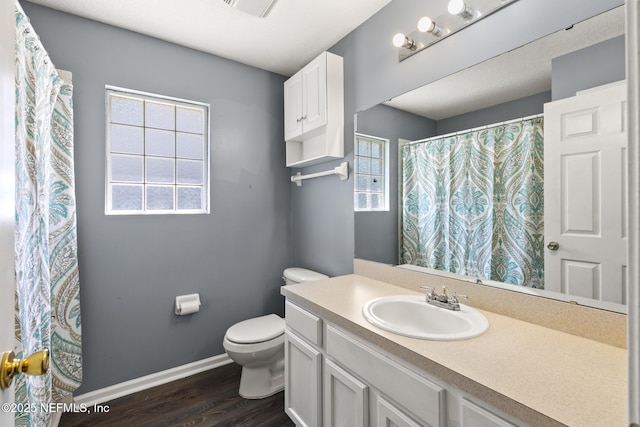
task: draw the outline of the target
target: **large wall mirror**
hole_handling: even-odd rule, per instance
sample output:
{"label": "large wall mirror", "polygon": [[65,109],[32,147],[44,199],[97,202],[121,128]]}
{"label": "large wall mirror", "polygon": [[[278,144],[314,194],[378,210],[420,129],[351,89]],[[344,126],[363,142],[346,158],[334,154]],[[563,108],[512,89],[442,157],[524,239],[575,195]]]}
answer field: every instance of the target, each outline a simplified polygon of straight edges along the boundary
{"label": "large wall mirror", "polygon": [[[624,32],[624,7],[618,7],[521,47],[357,113],[355,121],[355,257],[388,264],[407,264],[400,254],[402,250],[402,189],[402,147],[413,142],[472,130],[525,118],[533,120],[543,113],[545,104],[575,96],[579,92],[624,80],[625,69]],[[626,285],[624,267],[616,281],[592,278],[604,276],[597,266],[591,270],[578,263],[576,269],[568,269],[578,282],[585,273],[584,282],[595,283],[604,289],[608,286],[619,289],[618,296],[612,298],[602,297],[603,292],[595,291],[599,298],[590,297],[588,290],[583,293],[555,292],[557,286],[548,286],[544,280],[519,286],[472,276],[452,276],[462,279],[515,291],[524,292],[620,312],[626,313]],[[559,184],[544,177],[544,190]],[[572,208],[588,212],[588,216],[601,215],[577,205]],[[539,246],[544,245],[544,251],[548,251],[549,242],[540,237]],[[430,271],[435,274],[450,275],[450,271]],[[579,183],[585,181],[582,176],[573,180]],[[627,173],[621,163],[622,174]]]}

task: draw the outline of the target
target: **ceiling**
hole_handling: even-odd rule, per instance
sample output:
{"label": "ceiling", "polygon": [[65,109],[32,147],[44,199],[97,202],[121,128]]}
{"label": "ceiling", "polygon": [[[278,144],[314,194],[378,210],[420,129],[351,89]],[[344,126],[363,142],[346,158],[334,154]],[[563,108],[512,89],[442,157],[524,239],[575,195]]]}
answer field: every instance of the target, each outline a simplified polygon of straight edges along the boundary
{"label": "ceiling", "polygon": [[264,19],[253,16],[231,7],[222,0],[89,0],[28,0],[34,3],[178,44],[287,76],[292,75],[320,53],[328,49],[390,2],[390,0],[278,0]]}
{"label": "ceiling", "polygon": [[551,90],[551,59],[617,36],[624,34],[624,7],[621,6],[575,25],[569,30],[562,30],[506,53],[397,97],[384,104],[435,120],[439,120],[474,111]]}

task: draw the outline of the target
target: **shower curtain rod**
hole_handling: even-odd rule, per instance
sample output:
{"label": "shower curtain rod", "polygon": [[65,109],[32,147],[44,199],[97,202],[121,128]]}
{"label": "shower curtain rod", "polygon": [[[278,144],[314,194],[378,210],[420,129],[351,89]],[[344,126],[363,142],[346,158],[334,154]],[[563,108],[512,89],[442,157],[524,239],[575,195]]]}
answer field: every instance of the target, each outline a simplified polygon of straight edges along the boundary
{"label": "shower curtain rod", "polygon": [[480,126],[475,128],[460,131],[452,132],[447,134],[435,136],[419,140],[409,142],[400,145],[411,145],[421,143],[426,143],[438,139],[446,138],[463,134],[477,131],[522,121],[543,117],[545,115],[542,113],[524,117],[510,120],[487,125]]}

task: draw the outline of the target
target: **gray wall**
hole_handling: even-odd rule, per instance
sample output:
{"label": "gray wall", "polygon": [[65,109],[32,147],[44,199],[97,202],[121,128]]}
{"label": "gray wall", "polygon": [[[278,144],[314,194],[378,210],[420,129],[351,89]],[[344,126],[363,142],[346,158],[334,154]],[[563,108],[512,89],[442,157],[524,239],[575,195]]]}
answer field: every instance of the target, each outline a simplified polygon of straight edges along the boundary
{"label": "gray wall", "polygon": [[[401,63],[397,62],[397,52],[390,41],[395,32],[411,32],[422,13],[423,0],[394,0],[329,50],[344,57],[345,95],[345,160],[353,164],[353,114],[376,104],[507,51],[602,12],[623,4],[623,0],[597,0],[586,2],[579,0],[522,0],[513,4]],[[294,263],[303,267],[313,268],[331,275],[352,273],[353,268],[352,260],[354,253],[353,178],[346,182],[334,179],[309,180],[311,185],[292,190],[292,219]],[[303,169],[308,173],[336,166],[340,162],[332,162]]]}
{"label": "gray wall", "polygon": [[436,135],[436,122],[429,119],[380,104],[374,107],[358,113],[357,120],[357,133],[389,139],[389,211],[383,212],[358,212],[354,213],[355,245],[355,257],[390,264],[398,264],[398,143],[398,139],[416,140]]}
{"label": "gray wall", "polygon": [[[73,72],[75,128],[75,150],[83,344],[84,381],[77,393],[84,393],[120,382],[223,353],[222,340],[226,329],[237,321],[272,312],[283,314],[283,301],[279,293],[282,269],[291,265],[290,194],[289,170],[284,167],[283,120],[283,76],[268,72],[25,2],[23,6],[56,66]],[[105,88],[106,84],[204,102],[211,104],[211,215],[104,216],[105,181]],[[173,315],[174,296],[199,291],[203,304],[199,313],[182,317]]]}
{"label": "gray wall", "polygon": [[437,121],[437,134],[441,135],[482,126],[543,113],[544,103],[551,101],[551,91],[538,94],[468,113]]}
{"label": "gray wall", "polygon": [[553,100],[571,97],[581,90],[594,87],[625,79],[625,39],[623,35],[574,52],[552,59],[552,88]]}

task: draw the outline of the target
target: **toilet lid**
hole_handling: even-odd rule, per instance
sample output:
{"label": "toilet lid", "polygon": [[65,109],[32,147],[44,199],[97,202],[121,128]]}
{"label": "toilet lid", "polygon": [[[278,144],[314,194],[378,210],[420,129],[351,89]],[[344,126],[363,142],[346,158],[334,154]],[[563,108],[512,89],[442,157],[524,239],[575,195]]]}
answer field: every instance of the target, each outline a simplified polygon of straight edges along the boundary
{"label": "toilet lid", "polygon": [[242,321],[230,327],[226,332],[227,339],[233,342],[241,344],[255,343],[267,341],[277,337],[284,333],[285,325],[285,320],[273,313],[268,315]]}

